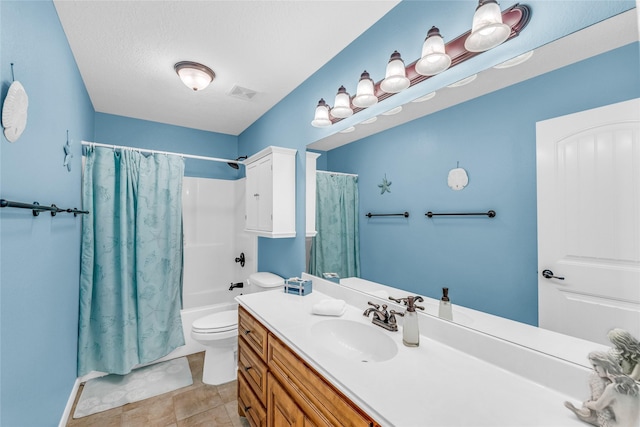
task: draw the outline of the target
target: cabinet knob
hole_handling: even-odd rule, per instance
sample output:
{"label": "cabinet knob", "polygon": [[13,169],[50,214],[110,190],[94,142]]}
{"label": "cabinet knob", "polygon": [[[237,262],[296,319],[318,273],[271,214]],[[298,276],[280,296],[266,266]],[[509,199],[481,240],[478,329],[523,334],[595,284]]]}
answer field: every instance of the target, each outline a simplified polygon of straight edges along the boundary
{"label": "cabinet knob", "polygon": [[245,330],[244,333],[246,335],[247,335],[252,331],[250,330]]}
{"label": "cabinet knob", "polygon": [[249,411],[251,408],[251,406],[245,406],[244,409],[245,412]]}
{"label": "cabinet knob", "polygon": [[247,372],[251,369],[253,368],[250,366],[248,366],[244,368],[245,372]]}

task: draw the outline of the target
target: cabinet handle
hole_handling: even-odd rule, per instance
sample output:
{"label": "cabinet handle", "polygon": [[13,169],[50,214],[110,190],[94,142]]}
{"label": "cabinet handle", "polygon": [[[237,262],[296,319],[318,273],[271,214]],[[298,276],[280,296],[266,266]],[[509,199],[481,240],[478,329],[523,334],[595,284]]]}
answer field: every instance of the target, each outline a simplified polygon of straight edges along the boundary
{"label": "cabinet handle", "polygon": [[250,330],[245,330],[244,333],[246,335],[247,335],[252,331]]}
{"label": "cabinet handle", "polygon": [[244,368],[245,372],[248,372],[251,368],[252,370],[252,366],[248,366]]}
{"label": "cabinet handle", "polygon": [[251,406],[245,406],[244,409],[245,412],[248,412],[251,408]]}

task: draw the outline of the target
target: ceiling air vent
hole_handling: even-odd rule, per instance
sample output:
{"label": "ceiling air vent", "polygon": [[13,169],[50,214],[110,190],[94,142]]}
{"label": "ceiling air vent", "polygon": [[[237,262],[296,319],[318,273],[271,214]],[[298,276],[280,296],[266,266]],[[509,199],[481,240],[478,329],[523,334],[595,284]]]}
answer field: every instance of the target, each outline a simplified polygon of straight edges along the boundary
{"label": "ceiling air vent", "polygon": [[244,100],[250,101],[256,96],[257,92],[237,85],[234,85],[231,89],[227,94],[230,96]]}

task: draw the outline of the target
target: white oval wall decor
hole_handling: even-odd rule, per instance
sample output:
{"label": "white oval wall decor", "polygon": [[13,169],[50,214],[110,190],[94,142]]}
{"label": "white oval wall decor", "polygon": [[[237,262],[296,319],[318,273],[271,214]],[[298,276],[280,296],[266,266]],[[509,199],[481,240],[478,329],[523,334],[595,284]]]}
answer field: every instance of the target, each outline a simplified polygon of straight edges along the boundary
{"label": "white oval wall decor", "polygon": [[9,142],[15,142],[21,135],[26,127],[27,119],[28,101],[28,97],[24,88],[19,81],[14,81],[10,86],[6,97],[4,101],[2,112],[2,123],[4,130],[4,134]]}

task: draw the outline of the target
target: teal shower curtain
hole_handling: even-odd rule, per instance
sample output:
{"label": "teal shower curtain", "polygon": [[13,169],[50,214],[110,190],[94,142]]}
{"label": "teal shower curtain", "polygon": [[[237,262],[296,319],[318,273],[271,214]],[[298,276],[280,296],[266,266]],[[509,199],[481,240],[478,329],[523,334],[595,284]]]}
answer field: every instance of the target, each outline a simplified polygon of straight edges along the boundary
{"label": "teal shower curtain", "polygon": [[181,157],[158,154],[147,156],[135,151],[95,147],[89,147],[86,154],[86,162],[83,180],[83,208],[91,212],[82,221],[82,240],[78,360],[78,374],[82,376],[92,370],[125,375],[136,365],[156,360],[184,343],[181,318],[182,228],[181,196],[184,161]]}
{"label": "teal shower curtain", "polygon": [[353,176],[318,172],[316,176],[317,189],[316,194],[316,226],[318,233],[314,238],[311,246],[310,267],[310,273],[321,277],[322,273],[331,272],[336,273],[341,277],[360,277],[359,228],[358,215],[359,209],[358,180],[357,176]]}

